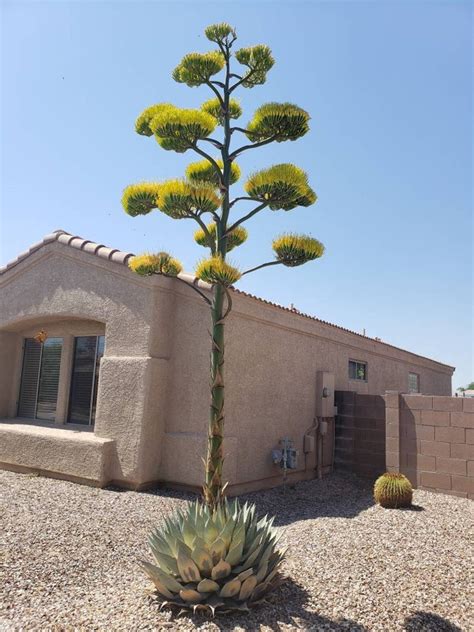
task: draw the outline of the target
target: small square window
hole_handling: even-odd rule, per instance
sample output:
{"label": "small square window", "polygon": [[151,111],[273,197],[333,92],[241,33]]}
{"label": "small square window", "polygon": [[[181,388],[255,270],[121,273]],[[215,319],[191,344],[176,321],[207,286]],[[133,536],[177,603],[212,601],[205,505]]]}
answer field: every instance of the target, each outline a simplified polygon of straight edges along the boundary
{"label": "small square window", "polygon": [[367,363],[365,362],[357,361],[353,360],[349,360],[349,378],[353,380],[367,381]]}
{"label": "small square window", "polygon": [[420,379],[418,374],[413,373],[409,372],[408,377],[408,391],[411,393],[419,393],[420,391]]}

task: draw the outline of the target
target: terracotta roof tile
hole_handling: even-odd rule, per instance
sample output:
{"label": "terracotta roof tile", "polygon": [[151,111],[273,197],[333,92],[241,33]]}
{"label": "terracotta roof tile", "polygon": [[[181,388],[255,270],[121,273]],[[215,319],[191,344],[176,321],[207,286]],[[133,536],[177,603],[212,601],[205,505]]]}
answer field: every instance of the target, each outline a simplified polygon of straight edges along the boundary
{"label": "terracotta roof tile", "polygon": [[121,264],[126,265],[133,254],[125,252],[96,243],[71,234],[61,229],[59,229],[47,235],[39,242],[32,246],[26,251],[17,256],[14,260],[8,263],[0,269],[0,274],[3,274],[17,265],[27,257],[40,248],[49,243],[56,241],[62,244],[97,256]]}

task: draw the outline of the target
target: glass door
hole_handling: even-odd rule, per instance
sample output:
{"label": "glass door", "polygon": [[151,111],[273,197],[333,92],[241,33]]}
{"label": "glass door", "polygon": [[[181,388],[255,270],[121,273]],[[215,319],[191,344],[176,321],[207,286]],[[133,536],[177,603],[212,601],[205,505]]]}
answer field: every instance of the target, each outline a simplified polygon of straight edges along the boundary
{"label": "glass door", "polygon": [[81,336],[75,338],[73,364],[69,405],[68,423],[93,425],[95,421],[96,404],[100,362],[104,352],[105,336]]}

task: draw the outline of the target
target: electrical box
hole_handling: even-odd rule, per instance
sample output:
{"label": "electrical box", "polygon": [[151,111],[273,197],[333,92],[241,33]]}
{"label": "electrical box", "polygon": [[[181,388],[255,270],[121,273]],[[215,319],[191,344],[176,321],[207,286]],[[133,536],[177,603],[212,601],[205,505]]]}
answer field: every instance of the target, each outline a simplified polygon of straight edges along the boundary
{"label": "electrical box", "polygon": [[312,435],[306,434],[304,437],[304,452],[306,453],[310,453],[314,452],[315,448],[315,437]]}
{"label": "electrical box", "polygon": [[316,378],[316,416],[324,418],[327,417],[332,417],[335,415],[334,396],[335,381],[334,374],[326,371],[317,371]]}

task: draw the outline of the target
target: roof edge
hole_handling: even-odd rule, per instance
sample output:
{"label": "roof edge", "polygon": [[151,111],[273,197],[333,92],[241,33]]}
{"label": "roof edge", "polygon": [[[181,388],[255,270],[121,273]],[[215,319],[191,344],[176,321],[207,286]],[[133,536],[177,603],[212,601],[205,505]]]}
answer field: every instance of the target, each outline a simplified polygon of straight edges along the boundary
{"label": "roof edge", "polygon": [[[56,242],[118,264],[127,266],[130,259],[135,255],[129,252],[122,251],[73,235],[62,229],[57,229],[48,234],[40,241],[34,244],[27,250],[21,253],[17,257],[0,268],[0,276],[9,271],[41,248],[50,243]],[[377,339],[359,333],[299,311],[251,294],[236,288],[232,288],[233,292],[249,298],[285,311],[293,315],[312,320],[371,342],[400,351],[455,371],[455,367]],[[205,290],[212,290],[212,285],[199,280],[195,276],[188,273],[179,273],[179,279],[199,287]]]}

